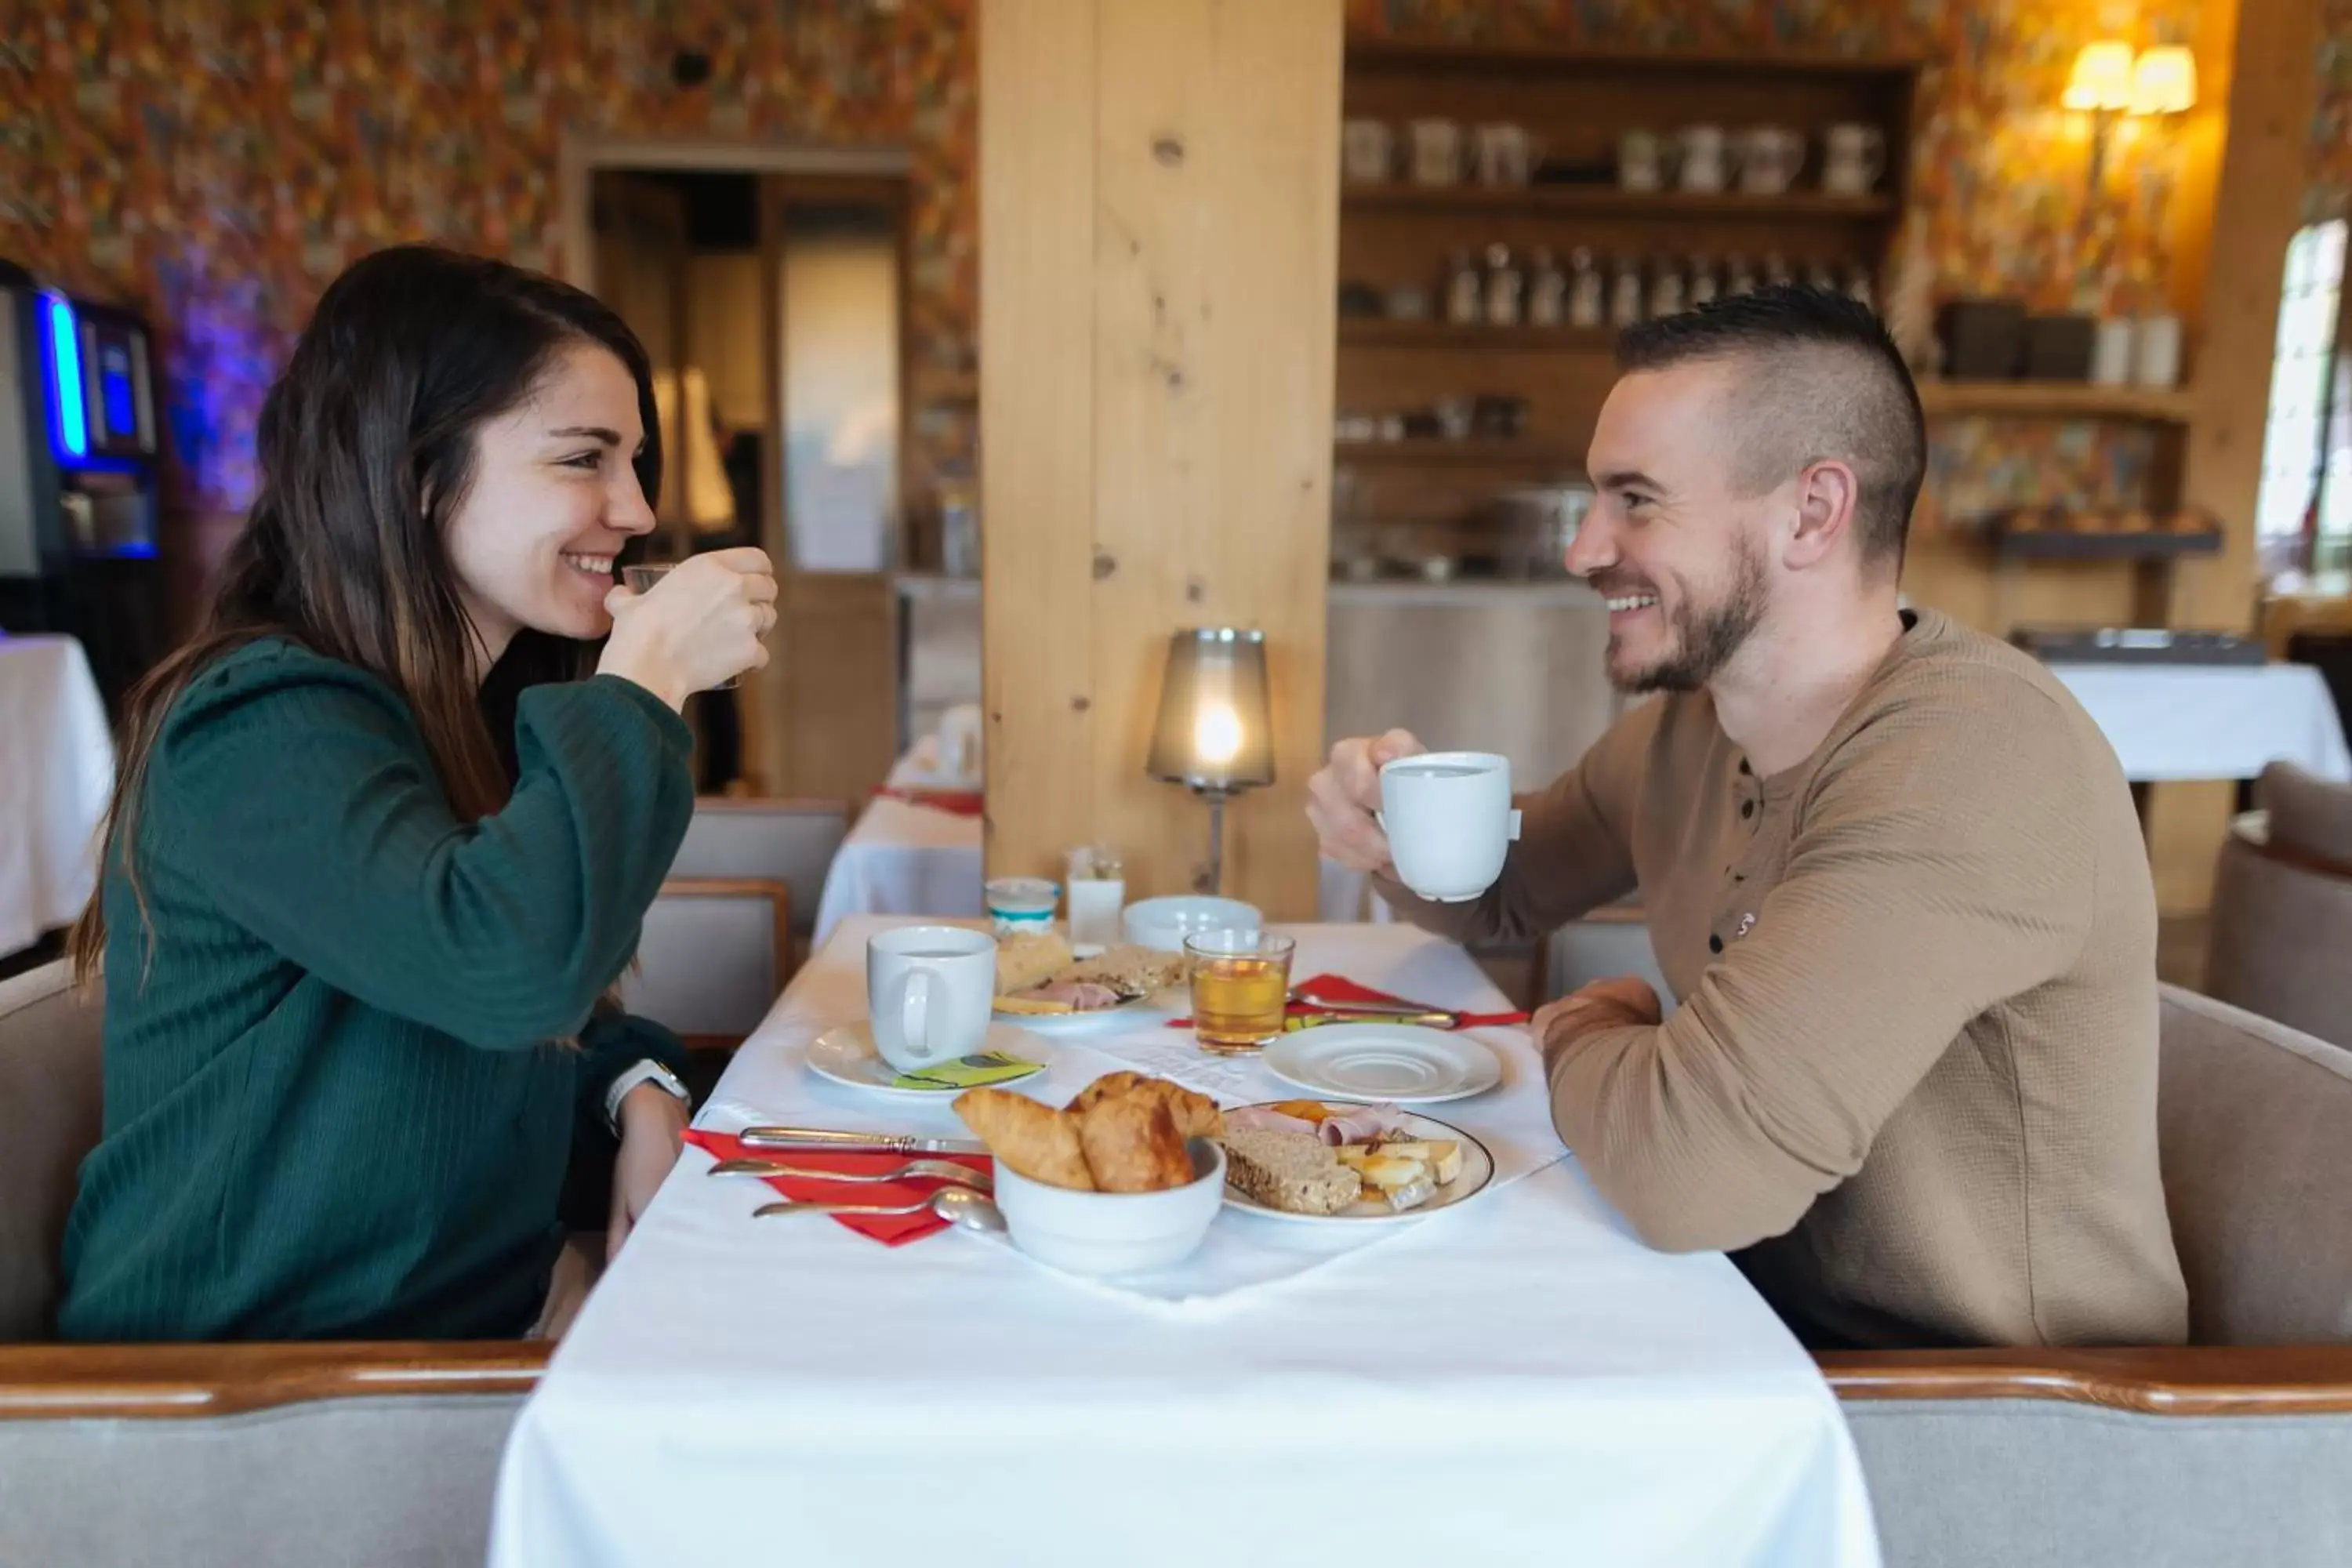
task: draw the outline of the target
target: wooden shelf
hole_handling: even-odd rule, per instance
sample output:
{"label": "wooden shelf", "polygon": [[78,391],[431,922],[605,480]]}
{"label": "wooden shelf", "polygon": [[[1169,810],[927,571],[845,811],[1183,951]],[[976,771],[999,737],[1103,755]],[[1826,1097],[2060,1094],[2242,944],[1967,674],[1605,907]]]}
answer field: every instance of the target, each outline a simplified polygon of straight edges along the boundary
{"label": "wooden shelf", "polygon": [[1631,72],[1647,75],[1730,74],[1751,79],[1761,70],[1779,75],[1844,78],[1874,78],[1908,75],[1920,69],[1921,60],[1912,57],[1859,57],[1816,52],[1774,50],[1762,56],[1751,49],[1662,50],[1521,42],[1493,44],[1432,43],[1349,37],[1345,48],[1347,68],[1420,72],[1446,69],[1525,73],[1553,73],[1584,68],[1615,75]]}
{"label": "wooden shelf", "polygon": [[1425,320],[1342,318],[1339,324],[1339,342],[1342,347],[1392,348],[1489,353],[1527,352],[1612,353],[1615,333],[1612,328],[1458,325]]}
{"label": "wooden shelf", "polygon": [[2035,531],[1997,531],[1989,535],[1995,550],[2004,556],[2074,560],[2164,559],[2219,553],[2223,542],[2219,532],[2178,533],[2161,531],[2093,532],[2039,530]]}
{"label": "wooden shelf", "polygon": [[1611,184],[1425,185],[1399,182],[1342,184],[1342,213],[1349,209],[1582,216],[1622,216],[1696,220],[1719,218],[1882,220],[1894,217],[1897,206],[1891,193],[1846,197],[1807,189],[1764,196],[1737,192],[1631,191]]}
{"label": "wooden shelf", "polygon": [[2156,389],[2050,382],[1921,382],[1918,388],[1925,411],[1929,417],[1976,416],[2027,418],[2122,420],[2175,424],[2187,423],[2191,415],[2190,396],[2186,389]]}
{"label": "wooden shelf", "polygon": [[1334,444],[1334,464],[1367,464],[1443,467],[1536,468],[1581,472],[1583,455],[1533,441],[1470,438],[1459,440],[1430,439],[1339,442]]}

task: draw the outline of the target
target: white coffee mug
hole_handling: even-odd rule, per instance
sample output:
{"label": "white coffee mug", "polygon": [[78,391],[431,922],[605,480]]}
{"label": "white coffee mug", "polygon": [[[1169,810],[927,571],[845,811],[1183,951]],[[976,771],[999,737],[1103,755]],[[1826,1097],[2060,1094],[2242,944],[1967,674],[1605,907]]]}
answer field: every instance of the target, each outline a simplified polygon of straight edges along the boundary
{"label": "white coffee mug", "polygon": [[1843,122],[1830,126],[1826,134],[1822,185],[1826,193],[1858,197],[1869,193],[1885,169],[1885,135],[1878,127],[1854,122]]}
{"label": "white coffee mug", "polygon": [[1618,149],[1618,172],[1621,187],[1630,191],[1651,192],[1659,190],[1664,183],[1664,144],[1655,133],[1643,129],[1629,129],[1620,135]]}
{"label": "white coffee mug", "polygon": [[1464,169],[1465,139],[1461,127],[1454,121],[1438,119],[1423,119],[1412,121],[1409,128],[1411,166],[1414,183],[1426,185],[1450,185],[1460,181]]}
{"label": "white coffee mug", "polygon": [[1806,151],[1804,139],[1791,129],[1767,125],[1749,128],[1735,140],[1734,150],[1740,173],[1740,189],[1749,195],[1778,195],[1789,191],[1801,167]]}
{"label": "white coffee mug", "polygon": [[1681,190],[1696,193],[1720,192],[1727,186],[1731,161],[1730,145],[1722,128],[1712,124],[1697,124],[1685,127],[1677,134],[1679,182]]}
{"label": "white coffee mug", "polygon": [[1391,857],[1400,880],[1418,896],[1437,902],[1465,902],[1482,896],[1500,876],[1510,844],[1519,837],[1521,814],[1512,806],[1509,759],[1492,753],[1441,752],[1398,759],[1381,770],[1382,809],[1377,816],[1389,839]]}
{"label": "white coffee mug", "polygon": [[1393,141],[1391,127],[1381,121],[1368,119],[1351,119],[1344,122],[1342,138],[1343,171],[1349,180],[1362,183],[1378,183],[1390,179],[1393,167]]}
{"label": "white coffee mug", "polygon": [[960,926],[912,926],[886,931],[869,939],[866,958],[869,1017],[877,1052],[893,1067],[908,1073],[980,1050],[991,1024],[995,988],[997,943],[989,934]]}

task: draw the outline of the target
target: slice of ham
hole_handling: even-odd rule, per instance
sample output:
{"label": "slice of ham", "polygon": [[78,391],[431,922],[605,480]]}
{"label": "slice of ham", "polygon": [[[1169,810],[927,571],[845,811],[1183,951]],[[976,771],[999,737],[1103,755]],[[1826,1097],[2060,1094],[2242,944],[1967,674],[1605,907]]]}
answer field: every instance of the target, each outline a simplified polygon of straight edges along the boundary
{"label": "slice of ham", "polygon": [[1227,1126],[1244,1130],[1299,1132],[1313,1136],[1319,1136],[1318,1124],[1301,1118],[1295,1118],[1267,1107],[1251,1106],[1226,1111],[1224,1118]]}
{"label": "slice of ham", "polygon": [[1353,1107],[1336,1111],[1320,1123],[1318,1131],[1324,1142],[1329,1145],[1364,1144],[1375,1142],[1392,1131],[1402,1131],[1404,1112],[1397,1106],[1384,1102]]}
{"label": "slice of ham", "polygon": [[1118,1005],[1122,1000],[1120,994],[1108,986],[1094,982],[1074,982],[1051,983],[1035,986],[1019,994],[1024,999],[1066,1005],[1076,1012],[1102,1010]]}

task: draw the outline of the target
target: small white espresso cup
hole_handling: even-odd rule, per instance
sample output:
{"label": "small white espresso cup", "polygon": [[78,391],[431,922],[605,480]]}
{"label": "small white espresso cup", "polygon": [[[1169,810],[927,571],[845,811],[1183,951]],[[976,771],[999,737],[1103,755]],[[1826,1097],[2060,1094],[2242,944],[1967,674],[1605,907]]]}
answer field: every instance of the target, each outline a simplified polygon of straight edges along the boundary
{"label": "small white espresso cup", "polygon": [[1509,845],[1519,837],[1520,813],[1513,808],[1508,759],[1498,754],[1442,752],[1393,760],[1381,769],[1382,809],[1379,815],[1400,881],[1421,898],[1441,902],[1468,901],[1483,895],[1500,876]]}
{"label": "small white espresso cup", "polygon": [[982,931],[950,926],[915,926],[887,931],[869,939],[866,959],[869,1016],[877,1048],[883,1059],[902,1071],[914,1071],[979,1051],[990,1026],[995,989],[997,945],[993,937]]}

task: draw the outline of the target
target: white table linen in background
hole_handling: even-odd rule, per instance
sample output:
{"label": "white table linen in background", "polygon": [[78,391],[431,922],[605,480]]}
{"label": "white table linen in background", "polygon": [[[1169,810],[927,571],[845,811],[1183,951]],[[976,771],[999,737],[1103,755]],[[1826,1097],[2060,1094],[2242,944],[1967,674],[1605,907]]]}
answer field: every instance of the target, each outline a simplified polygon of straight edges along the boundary
{"label": "white table linen in background", "polygon": [[2281,663],[2259,667],[2053,663],[2049,668],[2087,710],[2115,748],[2127,779],[2136,783],[2253,778],[2272,761],[2290,761],[2324,778],[2352,783],[2352,756],[2324,676],[2312,666]]}
{"label": "white table linen in background", "polygon": [[102,821],[113,784],[113,755],[107,715],[81,645],[67,637],[0,635],[0,955],[27,947],[44,932],[72,922],[95,885],[97,831]]}
{"label": "white table linen in background", "polygon": [[[717,1563],[756,1552],[807,1568],[899,1561],[1019,1566],[1327,1563],[1383,1542],[1452,1563],[1870,1564],[1878,1560],[1860,1471],[1835,1401],[1811,1360],[1723,1257],[1654,1254],[1631,1237],[1569,1159],[1319,1265],[1189,1310],[1066,1279],[985,1238],[950,1232],[890,1249],[822,1219],[751,1220],[764,1187],[706,1175],[710,1158],[690,1149],[564,1342],[516,1425],[502,1468],[490,1559],[496,1568]],[[951,1113],[815,1083],[801,1063],[816,1032],[857,1016],[863,940],[885,921],[854,921],[796,980],[720,1082],[712,1123],[827,1108],[830,1125],[950,1129]],[[1300,973],[1324,970],[1451,1006],[1503,1005],[1466,955],[1406,927],[1301,928]],[[1431,1110],[1507,1152],[1524,1141],[1528,1047],[1494,1031],[1515,1087]],[[1041,1094],[1066,1094],[1097,1064],[1166,1047],[1174,1033],[1102,1037],[1072,1048]],[[1250,1226],[1282,1246],[1281,1223],[1227,1213],[1218,1228]]]}

